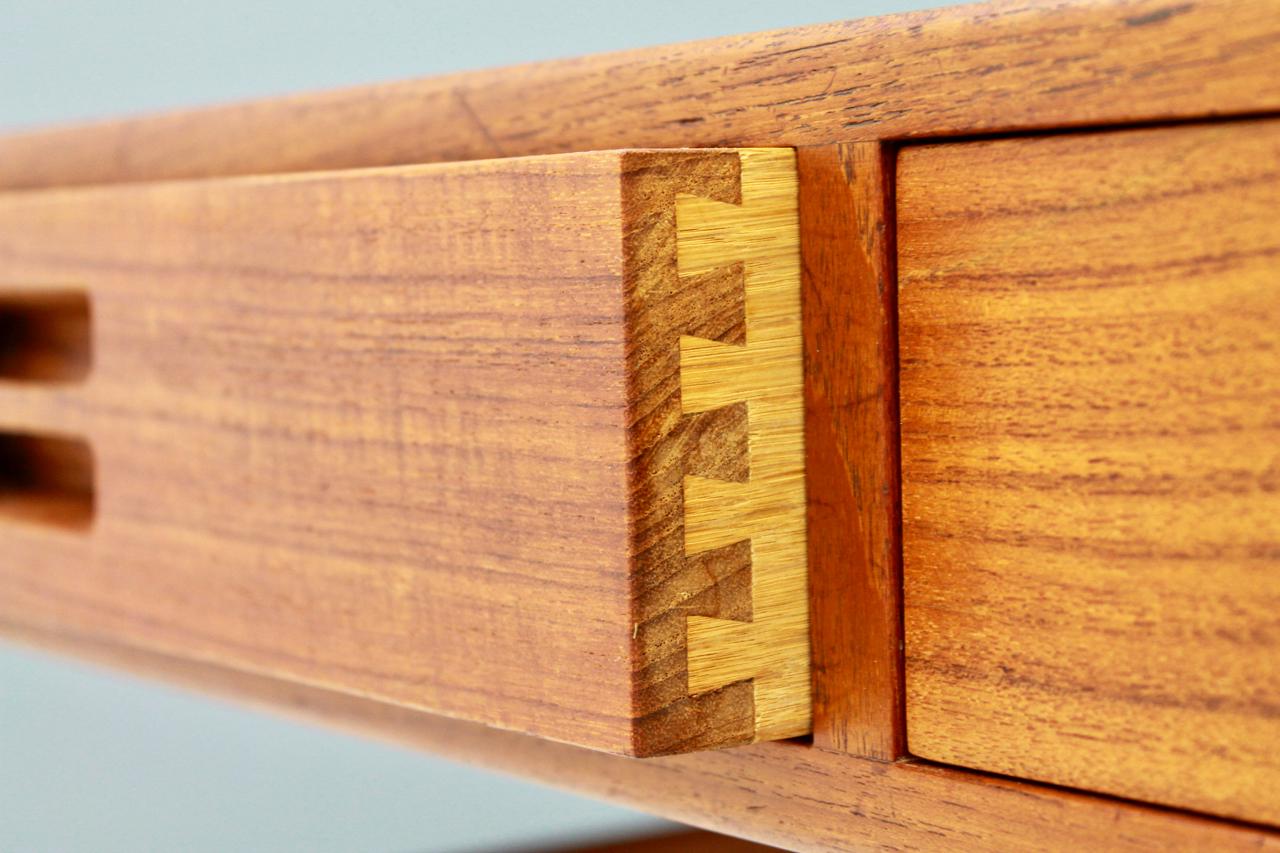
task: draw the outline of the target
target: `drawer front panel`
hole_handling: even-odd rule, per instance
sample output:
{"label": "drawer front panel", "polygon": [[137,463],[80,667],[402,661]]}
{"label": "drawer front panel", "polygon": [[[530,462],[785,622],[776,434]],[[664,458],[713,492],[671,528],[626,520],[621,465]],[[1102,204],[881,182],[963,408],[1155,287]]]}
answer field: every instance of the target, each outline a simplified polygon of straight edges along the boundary
{"label": "drawer front panel", "polygon": [[0,306],[11,318],[0,399],[0,620],[135,644],[606,750],[651,755],[803,734],[809,726],[798,251],[794,154],[777,151],[611,152],[409,168],[18,194],[0,197]]}
{"label": "drawer front panel", "polygon": [[1259,121],[906,148],[898,165],[907,738],[911,753],[939,761],[1260,821],[1280,821],[1280,550],[1280,122]]}

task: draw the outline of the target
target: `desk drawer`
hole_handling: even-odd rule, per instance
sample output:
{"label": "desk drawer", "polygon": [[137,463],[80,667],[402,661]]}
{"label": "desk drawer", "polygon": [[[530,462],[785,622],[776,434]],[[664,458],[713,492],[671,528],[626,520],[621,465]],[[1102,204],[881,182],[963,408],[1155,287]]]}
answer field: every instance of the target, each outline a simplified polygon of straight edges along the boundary
{"label": "desk drawer", "polygon": [[248,669],[595,748],[646,755],[793,736],[810,727],[796,176],[790,149],[607,152],[434,166],[9,194],[0,203],[0,440],[0,619]]}
{"label": "desk drawer", "polygon": [[939,761],[1259,821],[1280,822],[1280,473],[1280,122],[1258,121],[907,148],[899,157],[898,186],[905,602],[908,743],[912,753]]}

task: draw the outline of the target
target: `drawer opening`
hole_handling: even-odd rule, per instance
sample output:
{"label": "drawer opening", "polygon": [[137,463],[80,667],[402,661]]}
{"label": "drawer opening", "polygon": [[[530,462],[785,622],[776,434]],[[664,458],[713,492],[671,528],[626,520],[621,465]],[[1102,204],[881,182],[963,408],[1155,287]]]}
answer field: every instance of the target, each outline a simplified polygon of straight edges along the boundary
{"label": "drawer opening", "polygon": [[95,480],[92,448],[86,441],[73,437],[0,431],[0,520],[10,520],[75,530],[84,530],[92,524],[95,507]]}
{"label": "drawer opening", "polygon": [[88,295],[84,291],[60,290],[0,291],[0,380],[58,383],[78,382],[87,377],[91,364],[91,313]]}

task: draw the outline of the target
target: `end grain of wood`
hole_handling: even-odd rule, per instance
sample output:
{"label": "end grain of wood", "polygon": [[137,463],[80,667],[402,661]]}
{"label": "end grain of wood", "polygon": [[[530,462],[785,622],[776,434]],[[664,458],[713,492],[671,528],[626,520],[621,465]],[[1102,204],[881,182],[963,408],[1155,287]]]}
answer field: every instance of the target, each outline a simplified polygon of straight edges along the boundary
{"label": "end grain of wood", "polygon": [[746,540],[751,541],[751,622],[691,616],[688,623],[689,689],[696,693],[751,678],[754,688],[756,741],[807,734],[811,728],[805,482],[803,372],[797,175],[794,151],[787,149],[741,150],[742,198],[738,205],[689,196],[677,198],[679,265],[682,276],[695,276],[740,263],[745,287],[745,343],[737,346],[685,335],[680,342],[682,409],[689,414],[747,403],[749,475],[744,483],[690,476],[685,478],[685,548],[692,555]]}

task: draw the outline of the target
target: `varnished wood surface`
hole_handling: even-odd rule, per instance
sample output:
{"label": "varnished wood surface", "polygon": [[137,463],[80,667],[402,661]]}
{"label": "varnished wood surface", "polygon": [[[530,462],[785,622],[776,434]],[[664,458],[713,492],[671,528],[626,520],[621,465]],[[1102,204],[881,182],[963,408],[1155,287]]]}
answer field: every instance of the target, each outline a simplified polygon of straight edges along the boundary
{"label": "varnished wood surface", "polygon": [[889,761],[905,751],[905,726],[902,715],[901,596],[897,439],[895,305],[892,223],[892,156],[877,142],[797,150],[801,187],[801,239],[805,257],[804,310],[806,357],[806,432],[809,550],[814,680],[814,744]]}
{"label": "varnished wood surface", "polygon": [[911,753],[940,761],[1264,822],[1280,822],[1280,276],[1280,121],[1237,123],[910,148],[900,154],[898,174],[904,539],[908,741]]}
{"label": "varnished wood surface", "polygon": [[1263,829],[968,772],[907,762],[886,763],[788,741],[704,753],[639,760],[590,751],[329,691],[71,637],[43,635],[0,622],[0,635],[234,698],[502,772],[515,774],[704,828],[799,851],[911,850],[1022,851],[1137,851],[1162,850],[1264,851],[1280,849],[1280,835]]}
{"label": "varnished wood surface", "polygon": [[[809,725],[801,422],[765,418],[769,406],[800,412],[799,288],[794,154],[786,151],[617,152],[380,170],[27,193],[0,197],[0,278],[13,292],[73,284],[86,292],[93,311],[92,370],[78,383],[0,380],[0,432],[81,436],[92,446],[93,514],[79,530],[40,522],[48,498],[70,491],[20,452],[32,442],[5,445],[22,476],[0,491],[0,615],[49,630],[76,631],[602,749],[651,755],[805,733]],[[703,508],[700,524],[716,534],[686,534],[684,491],[693,475],[706,484],[791,485],[782,525],[771,504],[746,501],[747,517],[775,521],[764,538],[723,507]],[[681,277],[676,196],[704,197],[735,213],[735,241],[693,241],[697,263]],[[688,618],[719,618],[743,635],[723,647],[732,678],[689,678]],[[744,352],[725,388],[683,365],[682,343]],[[717,637],[702,637],[696,653],[714,669]]]}
{"label": "varnished wood surface", "polygon": [[1280,27],[1278,0],[1079,0],[1011,0],[550,62],[13,135],[0,140],[0,187],[14,188],[403,164],[645,146],[794,146],[1280,110],[1280,80],[1274,72]]}

